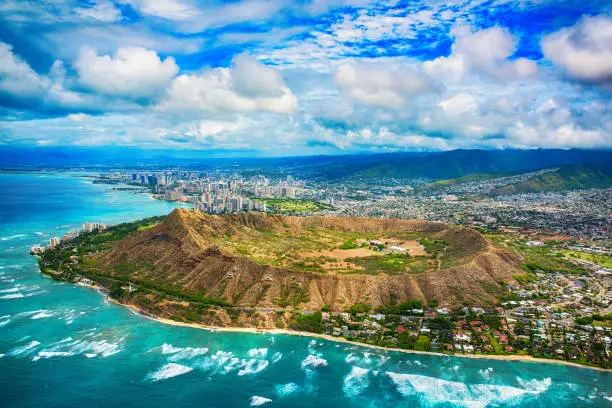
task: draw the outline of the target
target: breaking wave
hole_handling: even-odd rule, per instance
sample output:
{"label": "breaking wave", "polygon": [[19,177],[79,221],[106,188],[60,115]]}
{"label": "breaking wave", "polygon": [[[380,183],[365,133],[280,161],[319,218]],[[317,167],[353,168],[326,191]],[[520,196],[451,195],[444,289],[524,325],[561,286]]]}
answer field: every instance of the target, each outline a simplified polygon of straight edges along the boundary
{"label": "breaking wave", "polygon": [[343,386],[343,390],[346,395],[350,396],[354,396],[359,394],[363,392],[369,385],[369,381],[368,376],[369,370],[355,366],[353,366],[350,372],[345,376]]}
{"label": "breaking wave", "polygon": [[4,289],[0,290],[0,293],[14,293],[19,291],[20,290],[19,286],[14,286],[14,287],[6,289]]}
{"label": "breaking wave", "polygon": [[267,403],[272,402],[272,400],[271,399],[259,396],[252,396],[250,399],[250,406],[260,406]]}
{"label": "breaking wave", "polygon": [[248,356],[251,357],[257,357],[262,358],[266,357],[266,356],[268,352],[268,348],[253,348],[255,349],[250,349],[248,352]]}
{"label": "breaking wave", "polygon": [[328,364],[327,360],[324,359],[318,356],[311,354],[310,354],[302,361],[301,366],[303,369],[310,368],[326,367]]}
{"label": "breaking wave", "polygon": [[267,360],[262,360],[253,359],[249,360],[242,360],[239,366],[239,370],[237,374],[239,376],[254,374],[259,372],[265,369],[269,364]]}
{"label": "breaking wave", "polygon": [[547,389],[550,384],[550,379],[540,381],[534,380],[523,382],[531,387],[520,388],[509,386],[486,384],[468,384],[420,375],[387,372],[388,377],[392,380],[398,392],[403,395],[417,395],[429,404],[436,404],[450,402],[460,406],[483,408],[491,404],[514,402],[525,396],[537,394]]}
{"label": "breaking wave", "polygon": [[19,292],[15,293],[13,293],[1,296],[0,295],[0,299],[13,299],[22,298],[25,296]]}
{"label": "breaking wave", "polygon": [[156,371],[148,375],[147,379],[154,382],[174,377],[185,374],[193,370],[192,368],[184,366],[179,364],[173,363],[168,363]]}
{"label": "breaking wave", "polygon": [[272,363],[274,364],[278,362],[282,358],[283,354],[280,352],[275,352],[272,356]]}
{"label": "breaking wave", "polygon": [[34,340],[29,343],[28,344],[16,347],[10,350],[8,354],[11,356],[18,356],[27,355],[33,352],[36,347],[42,343],[39,342]]}
{"label": "breaking wave", "polygon": [[23,237],[25,237],[25,234],[15,234],[17,235],[13,235],[0,238],[1,241],[6,241],[15,239]]}
{"label": "breaking wave", "polygon": [[493,368],[491,367],[486,368],[488,369],[479,369],[478,371],[482,378],[483,377],[485,379],[490,379],[491,375],[492,371],[493,373]]}
{"label": "breaking wave", "polygon": [[[175,361],[183,359],[189,359],[206,354],[209,350],[208,348],[178,347],[172,346],[174,345],[164,343],[161,347],[161,353],[165,355],[172,355],[169,359],[171,361]],[[150,350],[151,351],[157,349],[157,348]]]}
{"label": "breaking wave", "polygon": [[542,380],[533,379],[531,380],[525,380],[519,377],[515,378],[520,385],[520,386],[532,392],[539,393],[547,391],[550,386],[551,386],[552,382],[552,378],[546,378]]}
{"label": "breaking wave", "polygon": [[34,320],[48,318],[54,316],[54,313],[47,310],[44,310],[40,312],[31,316],[30,319]]}
{"label": "breaking wave", "polygon": [[300,387],[295,383],[286,383],[288,384],[276,385],[275,390],[277,395],[282,398],[290,395],[300,390]]}
{"label": "breaking wave", "polygon": [[238,376],[250,375],[258,373],[268,367],[269,361],[265,359],[260,359],[252,358],[248,359],[235,357],[233,353],[220,350],[212,355],[196,361],[196,367],[205,371],[210,371],[217,373],[225,374],[236,371]]}

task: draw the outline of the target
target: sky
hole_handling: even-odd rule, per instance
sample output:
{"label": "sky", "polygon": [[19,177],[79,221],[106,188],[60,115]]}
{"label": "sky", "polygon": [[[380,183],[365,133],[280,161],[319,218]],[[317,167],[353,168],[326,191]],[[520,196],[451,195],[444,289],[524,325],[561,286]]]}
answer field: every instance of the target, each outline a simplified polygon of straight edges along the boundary
{"label": "sky", "polygon": [[0,0],[0,146],[104,147],[135,146],[148,149],[250,152],[266,156],[368,152],[425,151],[479,148],[612,148],[612,0],[443,0],[397,1],[339,0],[268,1],[126,0]]}

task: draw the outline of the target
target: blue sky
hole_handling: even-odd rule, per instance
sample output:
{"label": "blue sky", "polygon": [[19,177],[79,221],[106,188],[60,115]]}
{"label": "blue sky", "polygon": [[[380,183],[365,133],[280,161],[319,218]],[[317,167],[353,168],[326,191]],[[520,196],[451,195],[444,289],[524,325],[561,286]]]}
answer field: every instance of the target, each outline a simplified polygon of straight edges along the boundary
{"label": "blue sky", "polygon": [[263,155],[442,150],[461,148],[612,148],[612,2],[561,0],[450,0],[399,1],[333,0],[276,1],[116,0],[0,0],[0,144],[14,146],[136,146],[144,148],[258,152]]}

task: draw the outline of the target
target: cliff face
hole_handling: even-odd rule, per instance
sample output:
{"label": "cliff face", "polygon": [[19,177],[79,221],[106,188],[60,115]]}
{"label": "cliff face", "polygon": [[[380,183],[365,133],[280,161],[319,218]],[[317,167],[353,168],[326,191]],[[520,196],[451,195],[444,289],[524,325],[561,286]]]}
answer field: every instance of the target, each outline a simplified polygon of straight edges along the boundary
{"label": "cliff face", "polygon": [[[465,229],[451,229],[443,224],[418,221],[337,217],[285,217],[253,213],[213,216],[178,208],[156,226],[136,233],[119,242],[111,249],[96,255],[94,260],[107,274],[122,274],[178,287],[207,297],[224,299],[237,306],[254,306],[268,308],[292,306],[302,309],[319,309],[326,305],[335,310],[342,310],[359,303],[367,303],[374,307],[397,304],[409,298],[427,300],[435,299],[442,305],[456,305],[468,301],[480,305],[494,302],[503,291],[500,282],[514,282],[512,276],[516,271],[519,260],[517,255],[494,246],[476,231]],[[383,234],[387,237],[413,234],[447,242],[445,251],[452,261],[448,265],[430,269],[421,273],[377,274],[349,273],[320,273],[264,264],[221,243],[228,242],[238,245],[247,242],[256,247],[270,234],[287,233],[309,236],[320,230],[345,233]]]}

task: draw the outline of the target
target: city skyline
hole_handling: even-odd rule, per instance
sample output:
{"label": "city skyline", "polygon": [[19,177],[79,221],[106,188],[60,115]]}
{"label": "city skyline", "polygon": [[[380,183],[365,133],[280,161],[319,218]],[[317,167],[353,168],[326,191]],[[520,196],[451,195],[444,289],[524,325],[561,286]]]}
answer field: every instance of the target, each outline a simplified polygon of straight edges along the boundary
{"label": "city skyline", "polygon": [[6,2],[0,8],[0,107],[0,144],[6,147],[65,146],[86,147],[132,146],[150,149],[186,149],[241,152],[256,155],[335,154],[351,152],[369,152],[449,150],[459,148],[611,148],[612,142],[611,102],[612,54],[610,5],[598,1],[587,5],[572,1],[470,1],[447,4],[438,1],[416,2],[318,1],[302,3],[256,1],[225,3],[167,0],[81,1]]}

